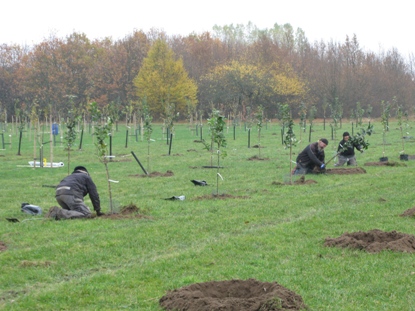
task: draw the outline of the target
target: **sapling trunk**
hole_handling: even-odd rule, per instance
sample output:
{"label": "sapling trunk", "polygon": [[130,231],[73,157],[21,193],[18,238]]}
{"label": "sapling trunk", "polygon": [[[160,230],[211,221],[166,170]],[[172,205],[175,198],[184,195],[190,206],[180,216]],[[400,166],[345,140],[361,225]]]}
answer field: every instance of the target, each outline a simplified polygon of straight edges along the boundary
{"label": "sapling trunk", "polygon": [[[291,173],[293,169],[292,166],[292,146],[290,143],[290,171]],[[293,180],[291,179],[293,179],[292,175],[294,174],[290,174],[290,184],[294,183],[293,182]]]}
{"label": "sapling trunk", "polygon": [[220,160],[220,153],[218,148],[217,157],[217,169],[216,180],[217,178],[216,183],[216,194],[219,195],[219,176]]}
{"label": "sapling trunk", "polygon": [[104,163],[106,171],[107,181],[109,194],[110,208],[111,213],[113,213],[113,207],[112,196],[111,185],[109,173],[107,161],[105,160],[104,159]]}
{"label": "sapling trunk", "polygon": [[400,129],[401,134],[402,150],[402,154],[405,154],[405,148],[404,144],[403,129],[401,124]]}

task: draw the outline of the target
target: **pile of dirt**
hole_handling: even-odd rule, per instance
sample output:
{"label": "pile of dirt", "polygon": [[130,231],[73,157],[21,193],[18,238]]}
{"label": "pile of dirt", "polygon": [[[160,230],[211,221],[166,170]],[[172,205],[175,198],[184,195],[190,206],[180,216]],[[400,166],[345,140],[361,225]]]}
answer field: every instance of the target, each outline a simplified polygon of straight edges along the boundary
{"label": "pile of dirt", "polygon": [[129,176],[138,177],[143,177],[141,178],[150,177],[169,177],[174,176],[174,173],[171,171],[169,170],[165,172],[167,173],[162,173],[155,171],[157,172],[152,172],[147,175],[145,174],[141,174],[131,175]]}
{"label": "pile of dirt", "polygon": [[131,204],[124,206],[119,207],[120,212],[118,212],[108,213],[100,217],[103,218],[117,219],[128,218],[148,218],[147,216],[143,215],[138,207],[132,203]]}
{"label": "pile of dirt", "polygon": [[120,213],[123,215],[128,215],[135,214],[140,212],[139,208],[135,205],[131,203],[130,205],[122,206],[120,209]]}
{"label": "pile of dirt", "polygon": [[412,208],[407,210],[399,216],[404,217],[410,217],[415,216],[415,207]]}
{"label": "pile of dirt", "polygon": [[7,250],[7,245],[2,241],[0,241],[0,252]]}
{"label": "pile of dirt", "polygon": [[366,173],[366,170],[360,167],[345,167],[347,168],[342,168],[326,169],[326,174],[337,174],[341,175],[350,174],[362,174]]}
{"label": "pile of dirt", "polygon": [[378,229],[374,229],[367,232],[344,233],[339,238],[326,238],[324,245],[330,247],[353,248],[364,250],[371,253],[379,252],[384,250],[388,250],[400,252],[406,252],[410,253],[415,252],[415,236],[413,235],[401,233],[394,231],[388,232],[384,232]]}
{"label": "pile of dirt", "polygon": [[164,310],[199,311],[213,311],[217,310],[242,311],[252,311],[256,310],[267,311],[298,310],[303,310],[307,309],[301,296],[277,283],[260,282],[254,279],[246,280],[214,281],[209,282],[193,284],[189,286],[174,290],[169,292],[159,300],[159,303]]}

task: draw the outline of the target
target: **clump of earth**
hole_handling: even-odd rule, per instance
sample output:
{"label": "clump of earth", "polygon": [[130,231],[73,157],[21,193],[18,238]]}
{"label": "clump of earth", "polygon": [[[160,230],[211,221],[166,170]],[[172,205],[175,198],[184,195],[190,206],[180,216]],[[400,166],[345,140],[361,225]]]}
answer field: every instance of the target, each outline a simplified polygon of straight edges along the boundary
{"label": "clump of earth", "polygon": [[415,236],[411,234],[407,234],[398,232],[397,231],[385,232],[378,229],[374,229],[367,232],[362,232],[362,231],[351,233],[347,232],[336,238],[326,238],[324,245],[329,247],[352,248],[366,251],[372,253],[376,253],[385,250],[400,252],[406,252],[411,253],[415,252]]}
{"label": "clump of earth", "polygon": [[412,208],[407,210],[399,216],[404,217],[410,217],[415,216],[415,207]]}
{"label": "clump of earth", "polygon": [[139,218],[146,218],[146,216],[142,214],[140,210],[135,204],[131,203],[131,204],[119,207],[119,212],[108,213],[100,217],[105,218],[117,219],[122,218],[130,218],[134,217]]}
{"label": "clump of earth", "polygon": [[160,305],[164,310],[199,311],[218,311],[222,310],[231,311],[268,311],[299,310],[306,310],[307,308],[301,296],[277,283],[261,282],[254,279],[246,280],[213,281],[202,283],[197,283],[184,287],[170,291],[158,301]]}
{"label": "clump of earth", "polygon": [[0,241],[0,252],[3,251],[7,250],[7,245],[2,241]]}

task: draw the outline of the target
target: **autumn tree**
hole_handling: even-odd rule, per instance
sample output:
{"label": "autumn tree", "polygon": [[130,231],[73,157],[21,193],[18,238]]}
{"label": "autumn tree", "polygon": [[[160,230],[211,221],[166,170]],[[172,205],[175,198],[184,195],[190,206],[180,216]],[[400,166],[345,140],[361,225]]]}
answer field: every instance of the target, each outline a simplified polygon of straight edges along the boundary
{"label": "autumn tree", "polygon": [[263,69],[257,66],[236,61],[233,61],[229,64],[217,66],[213,71],[201,78],[201,96],[207,101],[216,106],[225,105],[226,109],[225,113],[232,111],[235,104],[241,109],[246,117],[247,107],[257,107],[262,104],[267,104],[266,100],[271,94],[272,85],[270,80],[271,76]]}
{"label": "autumn tree", "polygon": [[287,63],[286,65],[275,63],[266,67],[245,62],[239,61],[233,61],[229,64],[217,66],[213,71],[201,78],[201,97],[217,106],[224,103],[229,111],[233,111],[236,104],[242,112],[246,115],[247,106],[254,110],[261,105],[270,114],[276,110],[276,102],[282,102],[291,103],[296,99],[301,99],[306,94],[307,90],[306,86]]}
{"label": "autumn tree", "polygon": [[141,99],[146,98],[150,108],[151,112],[157,115],[164,115],[167,105],[174,104],[177,112],[186,115],[188,100],[195,104],[197,103],[197,86],[195,82],[189,78],[181,59],[176,59],[174,54],[165,41],[161,40],[156,40],[150,49],[148,55],[143,61],[143,65],[138,74],[134,80],[134,84],[137,89],[137,94]]}

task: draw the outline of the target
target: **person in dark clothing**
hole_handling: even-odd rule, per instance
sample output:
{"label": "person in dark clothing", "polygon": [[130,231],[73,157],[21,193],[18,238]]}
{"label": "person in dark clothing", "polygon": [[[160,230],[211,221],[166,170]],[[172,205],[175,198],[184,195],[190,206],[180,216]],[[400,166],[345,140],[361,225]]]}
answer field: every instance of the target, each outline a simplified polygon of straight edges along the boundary
{"label": "person in dark clothing", "polygon": [[348,166],[349,165],[353,165],[355,166],[357,165],[354,148],[355,150],[355,148],[361,152],[362,153],[363,153],[363,149],[359,146],[354,144],[349,144],[350,135],[348,132],[344,132],[343,135],[343,139],[339,142],[337,153],[338,151],[338,162],[334,165],[337,166],[343,166],[346,162]]}
{"label": "person in dark clothing", "polygon": [[87,170],[84,166],[76,166],[72,174],[63,179],[56,188],[56,195],[55,197],[58,203],[62,208],[55,206],[50,209],[48,217],[59,219],[87,218],[91,217],[91,212],[84,202],[84,198],[88,193],[97,216],[105,215],[101,211],[99,194],[95,185]]}
{"label": "person in dark clothing", "polygon": [[309,144],[297,157],[296,162],[296,167],[293,174],[304,174],[313,173],[314,167],[318,167],[320,171],[325,169],[324,161],[325,157],[324,149],[328,144],[328,140],[322,137],[320,140],[314,143]]}

